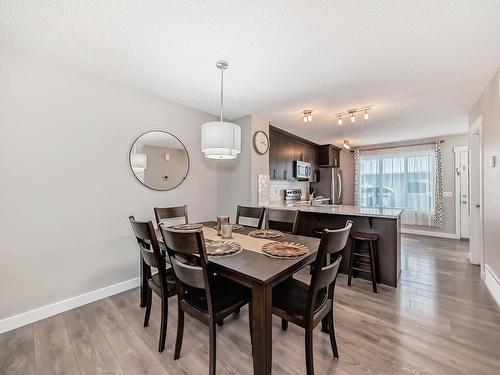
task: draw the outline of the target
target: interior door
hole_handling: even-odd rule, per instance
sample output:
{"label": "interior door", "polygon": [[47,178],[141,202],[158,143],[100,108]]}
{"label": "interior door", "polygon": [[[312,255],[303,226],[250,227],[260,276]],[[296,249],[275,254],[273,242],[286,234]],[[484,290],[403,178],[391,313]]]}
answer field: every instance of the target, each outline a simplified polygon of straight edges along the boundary
{"label": "interior door", "polygon": [[483,178],[482,135],[482,116],[480,116],[473,124],[470,128],[469,139],[469,165],[470,187],[470,241],[469,245],[470,249],[469,257],[471,264],[481,264],[481,273],[483,273],[483,196],[482,192],[483,188],[482,183]]}
{"label": "interior door", "polygon": [[469,225],[470,227],[469,218],[470,213],[469,194],[469,155],[468,151],[461,151],[459,154],[459,158],[460,162],[459,166],[460,188],[459,196],[460,202],[460,237],[468,239],[469,237]]}

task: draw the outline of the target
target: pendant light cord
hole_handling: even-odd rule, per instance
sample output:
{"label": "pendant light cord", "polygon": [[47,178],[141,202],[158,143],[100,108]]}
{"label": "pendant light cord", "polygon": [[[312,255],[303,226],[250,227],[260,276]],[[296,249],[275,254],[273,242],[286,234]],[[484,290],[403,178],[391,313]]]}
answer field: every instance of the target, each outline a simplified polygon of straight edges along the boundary
{"label": "pendant light cord", "polygon": [[220,121],[223,122],[223,91],[224,79],[223,75],[224,71],[224,68],[221,68],[221,87],[220,104]]}

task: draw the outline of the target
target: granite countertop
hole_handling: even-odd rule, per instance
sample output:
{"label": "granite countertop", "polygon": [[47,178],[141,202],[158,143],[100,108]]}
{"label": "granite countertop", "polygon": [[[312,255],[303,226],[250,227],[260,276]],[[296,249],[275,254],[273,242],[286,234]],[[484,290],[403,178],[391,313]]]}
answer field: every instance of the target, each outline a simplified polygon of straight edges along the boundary
{"label": "granite countertop", "polygon": [[270,209],[293,210],[299,210],[305,212],[332,214],[370,217],[393,218],[399,218],[404,209],[396,208],[380,208],[364,207],[348,205],[327,205],[327,204],[311,206],[299,201],[299,202],[274,201],[269,204],[264,206]]}

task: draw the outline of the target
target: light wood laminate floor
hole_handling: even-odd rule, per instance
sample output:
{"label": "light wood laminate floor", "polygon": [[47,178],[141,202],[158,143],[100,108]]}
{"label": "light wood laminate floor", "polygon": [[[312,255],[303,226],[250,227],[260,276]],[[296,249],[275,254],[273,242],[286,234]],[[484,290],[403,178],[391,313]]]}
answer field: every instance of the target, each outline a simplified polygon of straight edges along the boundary
{"label": "light wood laminate floor", "polygon": [[[404,235],[402,239],[402,273],[398,290],[380,285],[378,294],[372,294],[370,282],[354,278],[353,287],[347,287],[345,275],[339,275],[335,300],[335,320],[340,359],[333,360],[328,336],[316,329],[314,341],[315,367],[317,374],[500,374],[500,311],[480,279],[479,267],[470,265],[467,259],[467,242],[418,236]],[[144,310],[138,306],[139,292],[135,289],[61,314],[0,335],[0,374],[208,374],[208,329],[187,315],[181,359],[173,362],[173,348],[176,324],[176,299],[170,299],[169,307],[170,311],[166,351],[157,353],[159,326],[159,300],[154,298],[150,327],[142,328]],[[245,308],[238,317],[230,317],[218,331],[217,342],[218,374],[253,374],[248,326],[248,312]],[[287,332],[281,331],[279,319],[275,318],[273,332],[273,374],[305,374],[303,330],[291,324]],[[309,277],[305,271],[297,276],[305,280]]]}

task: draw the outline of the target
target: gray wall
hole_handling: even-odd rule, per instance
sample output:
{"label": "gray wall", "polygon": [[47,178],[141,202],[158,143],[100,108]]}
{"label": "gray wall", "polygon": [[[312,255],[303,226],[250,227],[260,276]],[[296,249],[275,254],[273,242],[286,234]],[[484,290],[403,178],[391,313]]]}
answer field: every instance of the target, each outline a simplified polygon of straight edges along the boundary
{"label": "gray wall", "polygon": [[[423,226],[403,226],[403,228],[439,232],[450,234],[455,234],[455,171],[454,147],[468,146],[468,138],[466,134],[460,134],[458,135],[452,135],[430,138],[382,144],[360,147],[360,150],[365,149],[404,146],[428,142],[432,142],[435,138],[443,139],[442,149],[443,191],[453,193],[453,197],[444,197],[444,213],[443,211],[444,224],[443,228],[439,228]],[[468,130],[465,128],[464,133]]]}
{"label": "gray wall", "polygon": [[484,261],[499,278],[500,276],[500,197],[499,190],[500,184],[499,159],[496,168],[490,168],[488,164],[489,157],[493,155],[500,157],[500,100],[500,68],[493,77],[477,102],[472,109],[469,116],[469,125],[472,125],[479,115],[483,115],[483,143],[484,161],[483,170],[484,186],[483,190],[484,210]]}
{"label": "gray wall", "polygon": [[251,116],[249,115],[242,118],[230,121],[241,126],[241,152],[236,159],[226,160],[218,160],[217,189],[215,193],[218,203],[218,215],[229,215],[231,222],[234,222],[237,204],[247,205],[251,205],[251,141]]}
{"label": "gray wall", "polygon": [[346,149],[342,149],[340,153],[340,164],[342,172],[342,203],[346,205],[354,205],[354,154]]}
{"label": "gray wall", "polygon": [[[200,150],[200,126],[203,122],[216,120],[214,116],[83,74],[5,49],[0,47],[0,168],[2,172],[0,187],[0,223],[2,242],[0,253],[0,319],[50,304],[74,296],[138,277],[139,273],[138,250],[128,220],[131,213],[140,219],[153,219],[153,207],[188,203],[190,219],[194,221],[214,218],[218,212],[215,196],[218,187],[217,162],[204,158]],[[165,192],[152,191],[137,181],[130,170],[128,156],[133,140],[139,135],[151,129],[161,129],[171,132],[180,138],[190,153],[191,169],[186,181],[176,189]]]}

